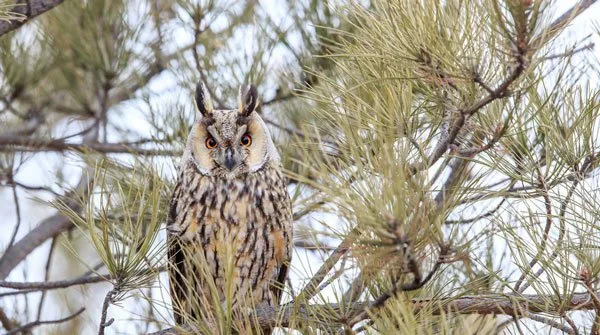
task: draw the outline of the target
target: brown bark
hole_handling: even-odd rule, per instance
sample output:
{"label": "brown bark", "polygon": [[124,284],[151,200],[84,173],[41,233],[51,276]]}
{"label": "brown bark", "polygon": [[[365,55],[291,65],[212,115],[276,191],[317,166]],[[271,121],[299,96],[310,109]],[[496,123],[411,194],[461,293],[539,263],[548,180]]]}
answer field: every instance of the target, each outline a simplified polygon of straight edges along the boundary
{"label": "brown bark", "polygon": [[70,143],[60,140],[51,139],[33,138],[25,136],[8,136],[0,135],[0,152],[5,151],[18,151],[22,152],[26,151],[35,152],[51,151],[60,152],[70,151],[81,152],[122,153],[126,153],[133,154],[151,156],[178,156],[183,153],[179,150],[151,149],[138,148],[126,144],[118,143]]}
{"label": "brown bark", "polygon": [[[412,300],[413,308],[415,313],[427,308],[433,315],[448,314],[485,314],[514,316],[527,318],[534,313],[551,312],[556,309],[552,302],[557,305],[560,303],[555,296],[531,295],[508,295],[484,296],[464,296],[459,298],[433,299],[420,299]],[[291,320],[303,320],[307,322],[313,321],[323,325],[336,320],[324,320],[322,313],[318,317],[312,315],[311,311],[317,311],[326,309],[342,311],[347,315],[352,311],[357,314],[373,302],[357,302],[350,306],[346,306],[338,304],[318,305],[313,305],[308,308],[289,305],[285,305],[276,310],[271,307],[260,308],[256,310],[258,320],[261,326],[278,326],[285,327],[289,326]],[[595,306],[589,293],[574,293],[565,305],[563,311],[572,310],[593,310]],[[177,329],[169,328],[149,335],[157,335],[178,334]],[[432,309],[434,305],[439,306]]]}
{"label": "brown bark", "polygon": [[9,12],[26,16],[21,19],[16,19],[4,21],[5,20],[0,20],[0,36],[1,36],[20,27],[34,18],[44,13],[61,4],[65,0],[18,0]]}

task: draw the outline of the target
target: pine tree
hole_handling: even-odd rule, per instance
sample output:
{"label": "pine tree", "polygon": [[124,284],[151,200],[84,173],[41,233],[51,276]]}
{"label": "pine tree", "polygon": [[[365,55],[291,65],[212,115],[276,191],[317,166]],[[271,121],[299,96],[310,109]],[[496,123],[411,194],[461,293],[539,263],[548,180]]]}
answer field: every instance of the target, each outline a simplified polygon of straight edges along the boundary
{"label": "pine tree", "polygon": [[0,260],[0,323],[6,333],[137,333],[190,331],[173,326],[165,274],[164,222],[175,170],[193,117],[192,91],[199,79],[208,83],[218,107],[233,107],[239,85],[253,82],[261,93],[260,113],[274,133],[284,161],[294,206],[296,252],[283,304],[279,309],[259,308],[249,315],[249,322],[305,333],[390,334],[452,333],[477,334],[556,332],[575,334],[600,333],[597,191],[598,145],[600,107],[599,66],[593,40],[600,32],[589,23],[584,34],[573,34],[572,24],[586,21],[582,14],[596,9],[595,0],[581,0],[557,15],[558,1],[509,0],[327,1],[123,0],[68,1],[32,0],[0,2],[0,189],[7,219]]}

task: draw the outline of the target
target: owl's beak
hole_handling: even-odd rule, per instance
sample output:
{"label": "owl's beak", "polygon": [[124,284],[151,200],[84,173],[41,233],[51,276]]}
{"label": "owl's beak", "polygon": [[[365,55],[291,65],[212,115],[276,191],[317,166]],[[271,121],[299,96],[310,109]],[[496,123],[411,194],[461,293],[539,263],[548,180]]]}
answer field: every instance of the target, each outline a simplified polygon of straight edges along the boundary
{"label": "owl's beak", "polygon": [[225,154],[225,167],[230,171],[237,165],[233,157],[233,152],[231,148],[227,148]]}

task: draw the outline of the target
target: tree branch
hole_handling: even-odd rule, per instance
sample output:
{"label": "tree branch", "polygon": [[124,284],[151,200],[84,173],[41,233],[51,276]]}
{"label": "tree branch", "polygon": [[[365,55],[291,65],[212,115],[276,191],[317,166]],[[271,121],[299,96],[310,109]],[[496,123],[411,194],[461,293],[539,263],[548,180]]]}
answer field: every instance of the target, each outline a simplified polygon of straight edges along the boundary
{"label": "tree branch", "polygon": [[543,42],[549,40],[555,36],[559,32],[579,15],[589,8],[592,5],[598,1],[596,0],[581,0],[562,15],[550,24],[549,27],[544,30],[539,34],[537,38],[533,40],[531,44],[534,48],[538,48]]}
{"label": "tree branch", "polygon": [[325,261],[311,279],[304,287],[295,299],[295,301],[299,298],[303,300],[308,300],[318,293],[319,285],[338,261],[349,249],[350,245],[354,242],[355,235],[359,229],[355,228],[344,239]]}
{"label": "tree branch", "polygon": [[551,200],[550,198],[549,191],[546,181],[542,173],[539,168],[537,168],[538,176],[538,180],[541,186],[542,186],[540,190],[543,196],[546,213],[546,225],[544,229],[544,233],[541,244],[538,249],[536,254],[529,263],[528,270],[523,272],[517,281],[514,288],[517,292],[523,293],[527,286],[521,287],[523,282],[536,264],[538,263],[542,255],[546,248],[548,241],[549,235],[553,220]]}
{"label": "tree branch", "polygon": [[[65,288],[78,285],[82,285],[109,281],[114,278],[109,274],[105,275],[88,276],[67,280],[54,281],[32,282],[22,282],[0,281],[0,287],[21,290],[32,290],[41,291]],[[148,273],[157,273],[166,271],[166,267],[161,267],[154,269],[150,269],[139,275],[144,275]]]}
{"label": "tree branch", "polygon": [[106,295],[103,304],[100,322],[99,328],[98,335],[104,335],[105,328],[111,325],[114,321],[113,317],[108,321],[106,320],[107,316],[108,308],[110,303],[113,302],[113,297],[118,293],[118,289],[116,288],[112,288]]}
{"label": "tree branch", "polygon": [[[52,239],[52,240],[46,263],[45,269],[44,282],[48,282],[49,281],[50,271],[50,267],[52,263],[52,258],[57,243],[57,239],[56,237]],[[46,291],[43,291],[40,298],[38,305],[36,320],[40,320],[44,303],[46,294]]]}
{"label": "tree branch", "polygon": [[32,19],[61,4],[65,0],[18,0],[14,6],[9,12],[22,15],[26,17],[13,20],[0,20],[0,36],[1,36],[20,27]]}
{"label": "tree branch", "polygon": [[[412,308],[415,313],[425,310],[434,315],[451,314],[469,314],[504,315],[529,318],[534,313],[540,313],[551,312],[552,308],[551,301],[558,305],[562,302],[554,295],[518,295],[509,294],[505,295],[488,295],[470,296],[424,299],[411,299]],[[340,321],[336,320],[327,320],[324,316],[329,314],[319,314],[318,318],[314,315],[313,311],[317,312],[322,310],[335,311],[346,314],[350,312],[358,312],[373,305],[376,301],[367,301],[365,302],[358,302],[351,305],[333,303],[324,305],[318,304],[296,306],[292,303],[277,308],[269,307],[263,307],[256,309],[256,318],[261,326],[282,327],[289,326],[291,320],[317,320],[322,324]],[[593,300],[589,293],[574,293],[569,300],[562,304],[563,310],[591,310],[595,308]],[[159,335],[178,334],[177,329],[169,328],[149,335]],[[363,316],[368,319],[368,313]]]}
{"label": "tree branch", "polygon": [[7,151],[25,151],[36,152],[49,151],[62,152],[67,151],[84,152],[93,151],[103,153],[121,153],[150,156],[179,156],[183,152],[179,150],[157,149],[150,149],[140,148],[121,143],[69,143],[61,140],[49,139],[39,139],[22,136],[6,136],[0,135],[0,152]]}
{"label": "tree branch", "polygon": [[86,310],[83,307],[73,314],[64,318],[54,320],[38,321],[31,322],[19,327],[11,330],[3,335],[9,335],[21,333],[32,328],[42,325],[51,324],[56,324],[66,322],[73,319],[78,316]]}
{"label": "tree branch", "polygon": [[[34,250],[47,240],[56,236],[63,232],[67,231],[73,227],[70,219],[59,213],[57,213],[45,219],[35,228],[16,243],[7,248],[0,259],[0,280],[4,280],[17,265],[22,261]],[[64,198],[68,205],[76,211],[79,211],[81,205],[72,199],[75,195],[83,195],[85,198],[91,192],[93,181],[93,168],[89,167],[83,172],[80,182],[74,190],[70,191]],[[90,144],[95,143],[97,135],[97,128],[96,130],[86,134],[83,140],[85,144]]]}
{"label": "tree branch", "polygon": [[9,331],[15,328],[16,326],[12,320],[8,317],[2,308],[0,308],[0,323],[5,330]]}
{"label": "tree branch", "polygon": [[0,279],[5,279],[15,267],[31,253],[35,249],[47,240],[68,230],[72,227],[72,224],[68,218],[60,214],[56,214],[44,220],[35,228],[19,241],[6,250],[0,259]]}
{"label": "tree branch", "polygon": [[545,41],[551,38],[575,18],[596,2],[598,0],[581,0],[573,7],[550,24],[550,26],[540,33],[538,37],[533,41],[528,43],[524,40],[522,40],[523,36],[517,36],[517,45],[519,46],[515,58],[517,62],[516,66],[508,77],[494,89],[487,89],[488,95],[467,108],[459,109],[459,115],[453,123],[450,131],[440,138],[432,152],[427,159],[410,167],[414,174],[415,173],[431,166],[446,152],[448,148],[454,141],[468,118],[490,103],[507,95],[509,87],[524,73],[527,68],[526,59],[529,50],[536,50]]}
{"label": "tree branch", "polygon": [[526,50],[519,50],[514,56],[517,64],[506,79],[499,84],[496,88],[492,90],[483,98],[470,106],[458,110],[458,116],[452,123],[450,129],[441,136],[431,154],[424,160],[411,167],[412,172],[414,173],[430,167],[441,158],[455,140],[469,117],[473,115],[486,106],[495,100],[503,98],[508,94],[508,90],[513,83],[525,72],[527,65],[525,60]]}
{"label": "tree branch", "polygon": [[560,330],[566,334],[575,335],[576,331],[572,328],[566,325],[561,324],[561,323],[551,319],[551,318],[544,317],[540,315],[529,313],[527,313],[526,317],[537,322],[539,322],[547,325],[553,328]]}
{"label": "tree branch", "polygon": [[[557,245],[561,244],[564,238],[566,230],[565,216],[567,209],[575,190],[579,184],[584,178],[589,169],[593,168],[597,155],[598,154],[594,153],[586,157],[579,170],[575,171],[574,175],[573,183],[569,189],[561,205],[558,218],[560,223],[558,240],[557,241]],[[555,249],[549,258],[549,262],[553,262],[558,257],[558,253]],[[535,273],[534,277],[537,278],[546,270],[543,266]],[[530,285],[529,282],[525,282],[521,288],[521,293]]]}
{"label": "tree branch", "polygon": [[368,317],[368,311],[378,309],[384,306],[389,299],[396,296],[400,292],[413,291],[421,288],[429,282],[437,272],[444,261],[444,259],[448,254],[451,249],[447,246],[442,246],[437,259],[433,267],[426,277],[422,278],[419,267],[413,253],[407,253],[409,267],[411,272],[413,273],[413,281],[406,284],[399,285],[395,282],[391,292],[386,292],[381,295],[369,305],[365,307],[362,311],[352,318],[349,325],[353,326]]}

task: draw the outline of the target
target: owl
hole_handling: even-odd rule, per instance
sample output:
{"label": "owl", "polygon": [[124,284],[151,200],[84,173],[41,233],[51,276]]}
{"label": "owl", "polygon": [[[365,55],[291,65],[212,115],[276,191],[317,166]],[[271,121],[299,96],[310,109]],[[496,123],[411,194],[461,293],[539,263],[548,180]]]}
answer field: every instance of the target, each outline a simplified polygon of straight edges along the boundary
{"label": "owl", "polygon": [[239,306],[276,306],[280,301],[291,258],[292,240],[292,215],[286,180],[281,170],[281,161],[268,129],[255,109],[258,103],[256,90],[253,86],[241,87],[238,99],[238,109],[226,110],[213,109],[210,95],[204,84],[200,81],[195,92],[196,119],[191,129],[180,165],[176,185],[173,191],[167,221],[170,286],[176,323],[184,326],[202,320],[206,322],[214,315],[209,309],[216,305],[235,311]]}

